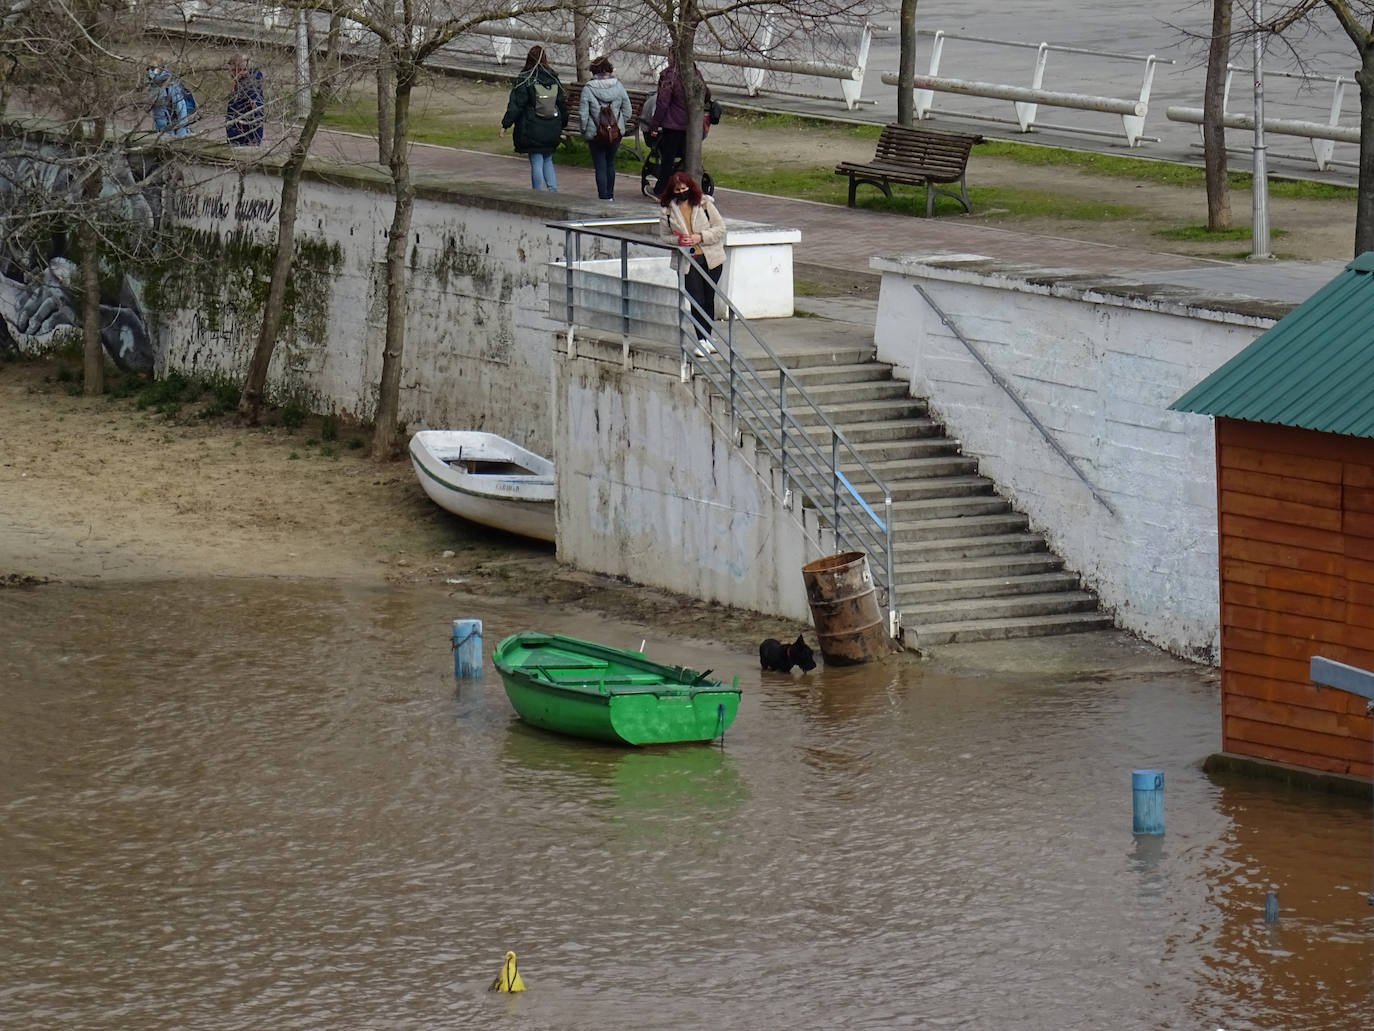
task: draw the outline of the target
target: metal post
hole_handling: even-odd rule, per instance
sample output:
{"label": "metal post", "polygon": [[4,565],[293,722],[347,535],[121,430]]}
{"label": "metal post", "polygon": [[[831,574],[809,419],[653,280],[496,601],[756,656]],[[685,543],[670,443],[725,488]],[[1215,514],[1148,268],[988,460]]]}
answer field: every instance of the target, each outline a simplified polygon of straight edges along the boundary
{"label": "metal post", "polygon": [[1253,13],[1255,29],[1253,40],[1254,90],[1254,116],[1255,120],[1253,154],[1252,183],[1252,253],[1249,260],[1269,260],[1273,257],[1269,247],[1270,236],[1267,206],[1267,177],[1266,150],[1264,136],[1263,77],[1262,66],[1264,45],[1261,29],[1261,16],[1262,0],[1253,0]]}

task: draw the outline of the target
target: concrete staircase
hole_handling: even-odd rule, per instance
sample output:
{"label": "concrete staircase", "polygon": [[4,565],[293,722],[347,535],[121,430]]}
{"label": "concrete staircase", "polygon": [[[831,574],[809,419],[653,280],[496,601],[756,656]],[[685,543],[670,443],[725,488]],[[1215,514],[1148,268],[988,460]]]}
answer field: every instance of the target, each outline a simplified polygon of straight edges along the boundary
{"label": "concrete staircase", "polygon": [[[894,380],[891,366],[873,360],[871,344],[850,346],[838,341],[830,348],[783,354],[788,369],[885,482],[892,494],[896,598],[905,631],[915,632],[919,646],[1081,632],[1111,627],[1111,619],[1099,612],[1096,596],[1083,589],[1077,576],[1065,570],[1040,534],[1028,530],[1028,519],[997,494],[994,482],[978,474],[978,460],[962,455],[959,441],[946,436],[943,425],[931,418],[926,401],[909,396],[907,383]],[[842,468],[875,511],[882,512],[883,496],[874,488],[865,489],[861,468]],[[818,439],[830,439],[822,424],[812,418]]]}

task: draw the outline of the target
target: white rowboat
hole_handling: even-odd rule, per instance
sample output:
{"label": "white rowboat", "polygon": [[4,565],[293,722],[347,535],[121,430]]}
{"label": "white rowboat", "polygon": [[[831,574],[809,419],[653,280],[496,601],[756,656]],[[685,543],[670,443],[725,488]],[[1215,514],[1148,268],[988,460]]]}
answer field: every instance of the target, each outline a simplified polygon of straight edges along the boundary
{"label": "white rowboat", "polygon": [[422,489],[439,506],[468,520],[505,531],[551,542],[555,540],[555,479],[553,462],[497,435],[479,431],[425,430],[415,433],[409,444],[409,453]]}

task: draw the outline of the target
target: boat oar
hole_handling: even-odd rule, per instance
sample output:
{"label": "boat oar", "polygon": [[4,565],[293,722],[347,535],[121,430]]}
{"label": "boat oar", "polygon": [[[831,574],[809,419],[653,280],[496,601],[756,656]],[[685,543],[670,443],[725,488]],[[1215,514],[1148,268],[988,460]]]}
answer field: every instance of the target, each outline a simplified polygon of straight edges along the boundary
{"label": "boat oar", "polygon": [[708,669],[698,674],[692,682],[692,686],[699,684],[705,680],[714,670]]}
{"label": "boat oar", "polygon": [[525,990],[525,985],[518,972],[515,952],[509,950],[506,954],[502,969],[492,984],[490,990],[501,992],[517,992]]}

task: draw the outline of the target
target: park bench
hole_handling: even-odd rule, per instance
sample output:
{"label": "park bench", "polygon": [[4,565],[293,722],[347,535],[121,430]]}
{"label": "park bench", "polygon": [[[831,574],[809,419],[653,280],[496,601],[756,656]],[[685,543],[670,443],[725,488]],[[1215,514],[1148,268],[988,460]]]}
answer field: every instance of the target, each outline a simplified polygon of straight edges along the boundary
{"label": "park bench", "polygon": [[[934,195],[943,194],[959,201],[966,211],[972,211],[965,184],[965,172],[971,149],[976,144],[984,141],[981,135],[952,133],[888,124],[882,130],[873,160],[867,163],[843,162],[836,166],[835,174],[849,177],[848,206],[854,207],[857,184],[867,183],[878,187],[888,198],[892,196],[890,186],[894,183],[926,186],[927,216],[933,215]],[[950,184],[958,182],[958,192],[940,188],[939,184]]]}
{"label": "park bench", "polygon": [[[645,156],[640,148],[640,118],[643,106],[650,92],[627,89],[631,105],[631,115],[624,128],[622,136],[623,143],[628,144],[631,151],[638,159]],[[581,139],[580,100],[584,83],[575,83],[564,86],[569,114],[569,121],[563,132],[566,138]]]}

